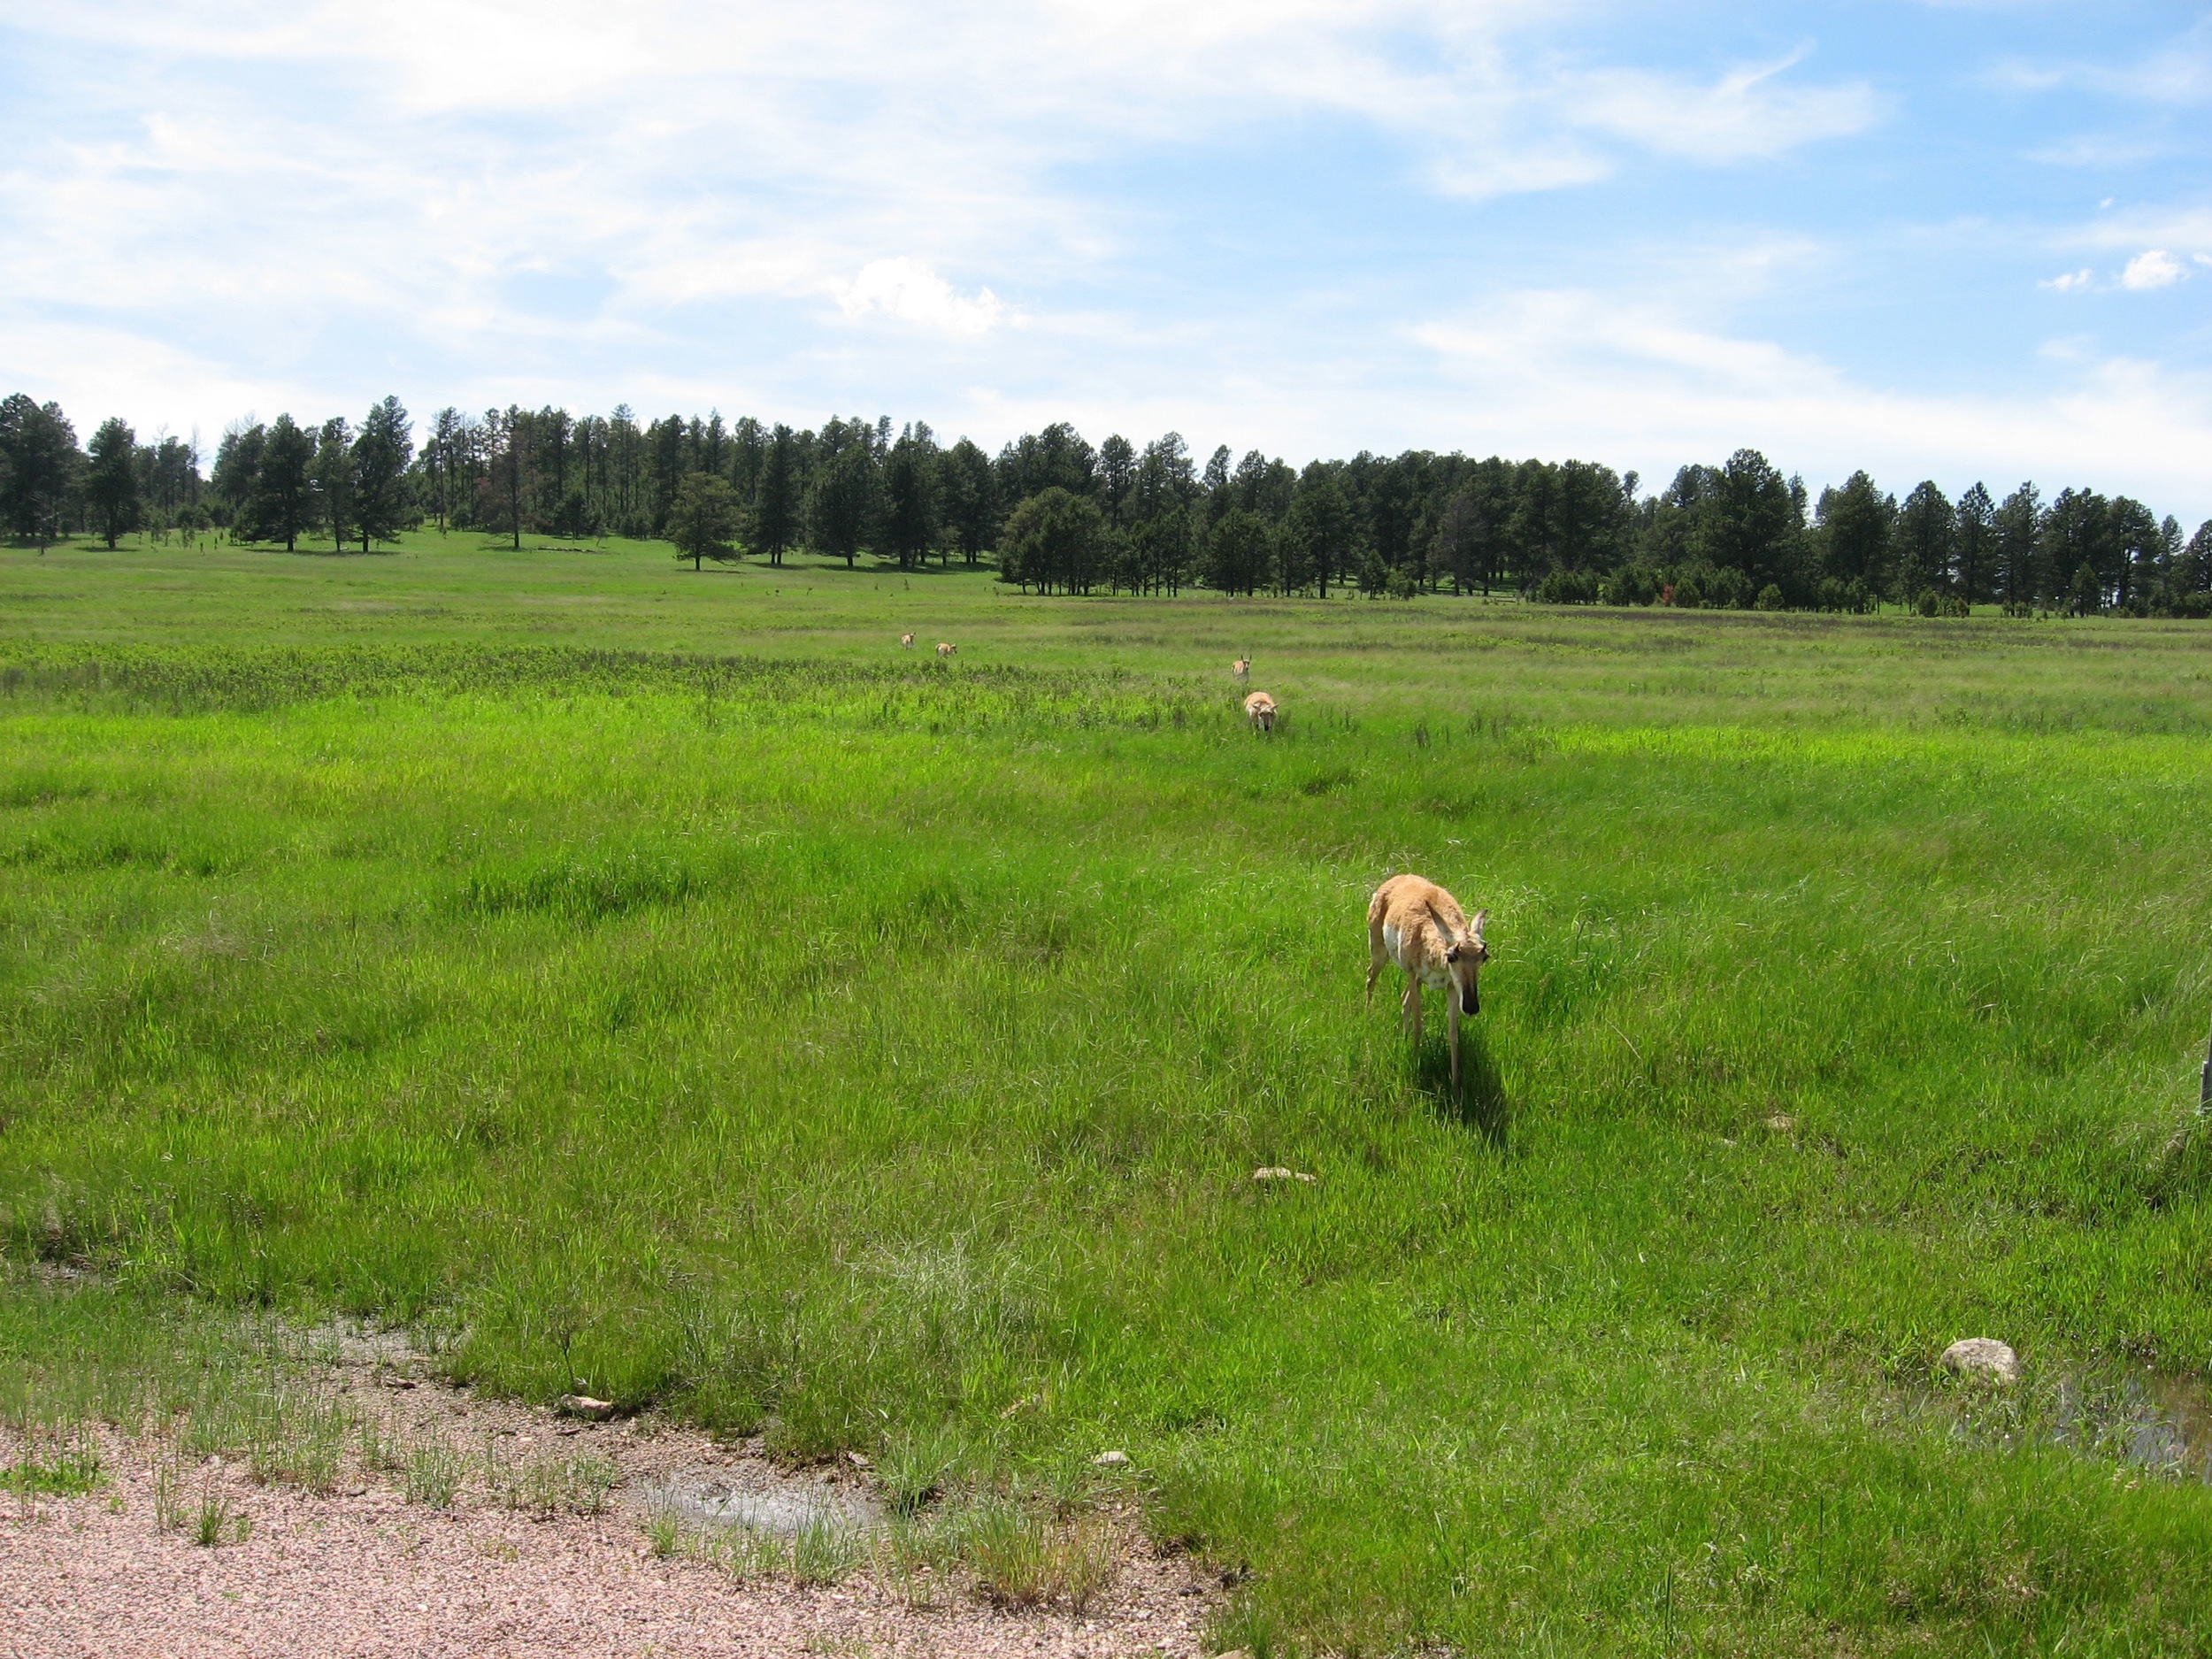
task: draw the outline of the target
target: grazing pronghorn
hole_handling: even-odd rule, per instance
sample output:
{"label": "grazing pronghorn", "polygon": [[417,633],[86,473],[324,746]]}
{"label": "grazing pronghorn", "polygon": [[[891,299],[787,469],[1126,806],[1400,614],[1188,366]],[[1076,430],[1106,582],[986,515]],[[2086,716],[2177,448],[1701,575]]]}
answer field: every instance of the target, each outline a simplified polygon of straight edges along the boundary
{"label": "grazing pronghorn", "polygon": [[910,632],[902,634],[900,640],[901,646],[904,649],[910,649],[914,648],[915,641],[915,635]]}
{"label": "grazing pronghorn", "polygon": [[1371,959],[1365,985],[1370,1006],[1377,978],[1386,961],[1399,966],[1408,977],[1402,1003],[1402,1028],[1409,1023],[1417,1046],[1421,1033],[1423,987],[1442,989],[1447,1001],[1452,1085],[1457,1090],[1460,1074],[1459,1021],[1463,1011],[1471,1018],[1479,1013],[1478,978],[1487,955],[1482,934],[1488,912],[1479,910],[1470,924],[1455,897],[1442,887],[1416,874],[1401,874],[1386,880],[1374,894],[1367,912]]}
{"label": "grazing pronghorn", "polygon": [[1249,722],[1256,731],[1271,733],[1277,716],[1277,704],[1272,696],[1263,691],[1255,691],[1244,699],[1244,707]]}
{"label": "grazing pronghorn", "polygon": [[937,655],[941,658],[949,658],[956,653],[956,647],[953,644],[946,642],[938,642],[934,648]]}
{"label": "grazing pronghorn", "polygon": [[1241,686],[1248,680],[1250,667],[1249,657],[1239,657],[1233,662],[1232,670],[1233,679]]}

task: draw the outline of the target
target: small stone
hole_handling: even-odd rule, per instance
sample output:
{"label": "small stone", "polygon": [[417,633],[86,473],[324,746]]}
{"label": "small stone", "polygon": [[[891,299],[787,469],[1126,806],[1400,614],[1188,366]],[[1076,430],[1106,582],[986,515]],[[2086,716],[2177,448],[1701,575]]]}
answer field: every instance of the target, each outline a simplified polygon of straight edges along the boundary
{"label": "small stone", "polygon": [[566,1394],[560,1399],[558,1408],[565,1414],[596,1421],[605,1421],[612,1416],[614,1409],[612,1402],[579,1394]]}
{"label": "small stone", "polygon": [[1778,1133],[1789,1133],[1794,1131],[1796,1125],[1794,1118],[1786,1114],[1777,1113],[1768,1117],[1765,1120],[1766,1127]]}
{"label": "small stone", "polygon": [[2008,1385],[2018,1379],[2018,1360],[2012,1347],[1996,1339],[1977,1337],[1959,1340],[1945,1349],[1938,1361],[1940,1368],[1961,1376]]}
{"label": "small stone", "polygon": [[343,1488],[342,1495],[349,1498],[357,1498],[365,1495],[370,1488],[365,1485],[354,1485]]}
{"label": "small stone", "polygon": [[1102,1452],[1093,1459],[1094,1466],[1107,1467],[1124,1466],[1129,1463],[1130,1460],[1126,1453],[1117,1448]]}
{"label": "small stone", "polygon": [[872,1467],[872,1461],[864,1455],[856,1450],[849,1450],[846,1454],[847,1460],[855,1468],[864,1471]]}
{"label": "small stone", "polygon": [[1255,1170],[1252,1179],[1256,1181],[1294,1180],[1304,1183],[1314,1183],[1317,1179],[1315,1175],[1279,1166],[1268,1166]]}

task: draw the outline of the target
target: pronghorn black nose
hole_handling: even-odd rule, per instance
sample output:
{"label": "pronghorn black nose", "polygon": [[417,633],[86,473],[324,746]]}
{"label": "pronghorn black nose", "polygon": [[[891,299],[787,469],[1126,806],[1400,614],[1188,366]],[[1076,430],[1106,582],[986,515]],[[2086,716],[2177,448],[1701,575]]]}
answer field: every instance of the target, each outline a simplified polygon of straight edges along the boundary
{"label": "pronghorn black nose", "polygon": [[1463,993],[1463,1005],[1465,1014],[1471,1017],[1478,1015],[1479,1011],[1479,993],[1471,987]]}

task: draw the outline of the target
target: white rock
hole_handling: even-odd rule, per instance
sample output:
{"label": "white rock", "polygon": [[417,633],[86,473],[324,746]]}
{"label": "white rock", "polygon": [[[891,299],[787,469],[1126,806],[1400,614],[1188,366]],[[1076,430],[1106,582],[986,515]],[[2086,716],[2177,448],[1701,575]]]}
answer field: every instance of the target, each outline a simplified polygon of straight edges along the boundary
{"label": "white rock", "polygon": [[1964,1377],[1985,1379],[2008,1385],[2018,1379],[2018,1363],[2016,1352],[2009,1345],[1993,1338],[1977,1337],[1959,1340],[1945,1349],[1938,1362],[1941,1368]]}
{"label": "white rock", "polygon": [[1314,1175],[1279,1166],[1268,1166],[1255,1170],[1252,1179],[1258,1181],[1294,1180],[1307,1183],[1313,1183],[1318,1179]]}
{"label": "white rock", "polygon": [[1126,1453],[1120,1450],[1108,1450],[1098,1455],[1093,1461],[1095,1466],[1107,1467],[1126,1465],[1130,1461]]}
{"label": "white rock", "polygon": [[603,1421],[611,1417],[615,1408],[611,1402],[580,1394],[567,1394],[561,1398],[558,1408],[563,1413],[595,1421]]}

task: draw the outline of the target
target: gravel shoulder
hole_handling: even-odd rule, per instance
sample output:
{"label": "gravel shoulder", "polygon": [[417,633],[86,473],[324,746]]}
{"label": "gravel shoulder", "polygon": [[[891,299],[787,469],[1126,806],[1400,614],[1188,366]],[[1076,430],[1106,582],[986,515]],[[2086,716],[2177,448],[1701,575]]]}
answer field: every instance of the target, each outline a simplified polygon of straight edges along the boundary
{"label": "gravel shoulder", "polygon": [[[649,1496],[670,1484],[804,1496],[810,1482],[829,1502],[865,1502],[864,1478],[852,1470],[780,1471],[754,1453],[652,1421],[585,1425],[400,1375],[382,1362],[350,1368],[338,1386],[381,1409],[396,1430],[520,1467],[531,1460],[602,1458],[617,1477],[602,1513],[530,1513],[472,1476],[459,1484],[448,1508],[411,1501],[402,1477],[362,1467],[351,1452],[327,1492],[257,1479],[244,1459],[183,1460],[170,1440],[97,1431],[102,1483],[81,1496],[0,1493],[0,1654],[10,1659],[134,1659],[139,1655],[1013,1655],[1080,1657],[1195,1654],[1219,1591],[1189,1560],[1161,1555],[1144,1540],[1133,1512],[1102,1512],[1115,1550],[1109,1584],[1079,1615],[1063,1608],[1003,1609],[987,1604],[956,1572],[900,1574],[865,1566],[832,1585],[803,1586],[780,1575],[740,1577],[718,1560],[656,1553],[647,1526]],[[223,1542],[203,1546],[193,1536],[202,1510],[220,1513]],[[33,1449],[0,1430],[0,1469]]]}

